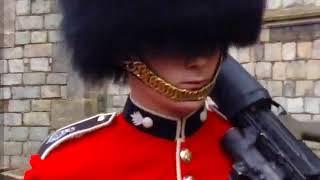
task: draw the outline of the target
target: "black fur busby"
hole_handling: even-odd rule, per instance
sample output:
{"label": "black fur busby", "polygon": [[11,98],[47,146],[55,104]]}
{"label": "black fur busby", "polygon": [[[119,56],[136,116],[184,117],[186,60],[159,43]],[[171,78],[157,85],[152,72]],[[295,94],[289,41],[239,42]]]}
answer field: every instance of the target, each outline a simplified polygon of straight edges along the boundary
{"label": "black fur busby", "polygon": [[143,56],[144,52],[151,51],[162,53],[181,53],[193,55],[200,55],[218,48],[226,50],[230,45],[245,46],[254,43],[259,35],[265,3],[265,0],[59,0],[64,14],[63,25],[64,34],[68,45],[73,51],[73,57],[72,61],[75,69],[79,71],[82,77],[95,80],[99,80],[112,75],[117,71],[121,71],[121,64],[130,57]]}

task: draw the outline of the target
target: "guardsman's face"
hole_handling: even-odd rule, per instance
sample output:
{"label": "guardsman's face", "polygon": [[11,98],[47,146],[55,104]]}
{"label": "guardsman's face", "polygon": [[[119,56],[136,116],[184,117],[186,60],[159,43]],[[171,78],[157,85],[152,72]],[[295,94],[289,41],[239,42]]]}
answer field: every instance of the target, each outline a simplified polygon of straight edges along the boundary
{"label": "guardsman's face", "polygon": [[[175,86],[182,89],[196,90],[199,89],[208,83],[212,79],[220,57],[220,53],[212,53],[211,55],[188,58],[187,56],[179,55],[144,55],[144,61],[152,71],[165,80]],[[175,101],[164,96],[156,92],[152,89],[133,76],[129,74],[129,84],[131,91],[131,96],[145,106],[150,109],[163,114],[178,117],[184,117],[201,107],[205,100],[193,101]]]}
{"label": "guardsman's face", "polygon": [[202,87],[207,84],[211,81],[215,71],[219,59],[220,53],[212,53],[212,54],[204,56],[193,57],[189,57],[181,55],[155,55],[157,56],[150,55],[146,55],[144,59],[149,67],[151,69],[161,77],[175,86],[181,89],[196,90],[200,89]]}

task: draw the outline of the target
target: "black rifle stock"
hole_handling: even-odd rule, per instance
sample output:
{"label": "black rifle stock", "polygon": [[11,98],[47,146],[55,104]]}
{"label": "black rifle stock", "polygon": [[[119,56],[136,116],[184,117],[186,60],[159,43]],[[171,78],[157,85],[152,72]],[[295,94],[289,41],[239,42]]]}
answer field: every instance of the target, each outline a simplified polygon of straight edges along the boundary
{"label": "black rifle stock", "polygon": [[296,139],[283,124],[278,116],[271,111],[271,105],[278,105],[271,98],[268,92],[234,59],[229,55],[223,63],[214,89],[211,96],[218,106],[220,111],[231,121],[234,127],[225,135],[222,144],[226,150],[231,155],[234,160],[233,171],[231,175],[231,179],[274,180],[320,180],[320,159],[301,141]]}

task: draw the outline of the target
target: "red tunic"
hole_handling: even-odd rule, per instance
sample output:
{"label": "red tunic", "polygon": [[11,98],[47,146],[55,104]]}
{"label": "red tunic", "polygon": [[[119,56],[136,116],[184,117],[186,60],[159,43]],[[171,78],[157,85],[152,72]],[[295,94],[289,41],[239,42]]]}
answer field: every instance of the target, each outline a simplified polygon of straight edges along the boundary
{"label": "red tunic", "polygon": [[[157,179],[162,180],[185,179],[192,177],[197,180],[227,180],[231,169],[231,162],[228,156],[224,152],[220,144],[220,140],[227,130],[231,127],[229,123],[216,112],[207,112],[206,119],[196,131],[185,137],[181,137],[174,139],[166,138],[141,130],[131,123],[125,117],[125,113],[118,114],[109,125],[84,135],[80,138],[71,139],[63,143],[51,152],[44,160],[40,159],[40,155],[33,155],[30,161],[32,168],[25,173],[25,180],[72,179],[113,179],[126,180]],[[187,149],[193,154],[190,162],[185,161],[179,151]],[[153,126],[158,125],[153,122]]]}

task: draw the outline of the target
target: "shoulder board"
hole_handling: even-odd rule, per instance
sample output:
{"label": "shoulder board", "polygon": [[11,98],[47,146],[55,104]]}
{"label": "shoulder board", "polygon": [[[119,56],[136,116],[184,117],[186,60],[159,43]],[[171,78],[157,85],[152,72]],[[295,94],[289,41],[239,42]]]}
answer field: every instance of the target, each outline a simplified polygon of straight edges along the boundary
{"label": "shoulder board", "polygon": [[227,120],[227,117],[218,110],[218,106],[217,105],[211,98],[211,97],[208,96],[206,99],[205,104],[207,110],[213,112],[215,112],[219,115],[226,120]]}
{"label": "shoulder board", "polygon": [[71,139],[79,137],[83,135],[101,128],[110,124],[116,115],[116,113],[107,113],[105,114],[99,114],[69,125],[59,129],[47,138],[43,143],[38,152],[38,153],[41,157],[42,160],[46,158],[50,152],[56,148],[61,144]]}

